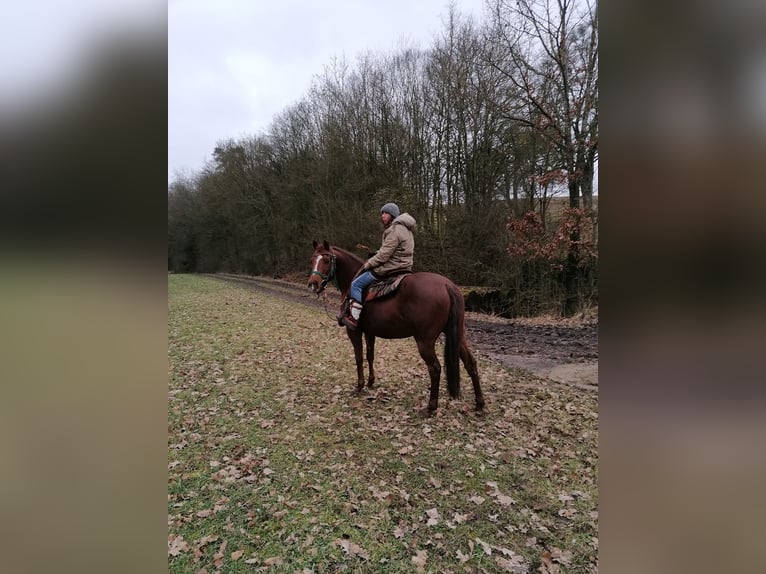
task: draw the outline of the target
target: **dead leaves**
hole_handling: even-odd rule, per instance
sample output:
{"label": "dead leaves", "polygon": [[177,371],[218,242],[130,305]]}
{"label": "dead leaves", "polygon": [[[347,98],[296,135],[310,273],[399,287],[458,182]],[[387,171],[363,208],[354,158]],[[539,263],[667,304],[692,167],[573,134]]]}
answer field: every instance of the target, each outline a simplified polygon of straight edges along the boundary
{"label": "dead leaves", "polygon": [[178,556],[182,552],[186,552],[189,548],[188,543],[184,539],[182,535],[178,535],[170,534],[168,538],[168,554],[171,556]]}
{"label": "dead leaves", "polygon": [[425,550],[418,550],[415,555],[411,557],[411,561],[416,567],[418,573],[423,572],[428,558],[428,552]]}
{"label": "dead leaves", "polygon": [[524,558],[522,556],[516,555],[510,559],[499,556],[495,556],[494,561],[503,571],[521,574],[525,574],[528,572],[528,568],[524,562]]}
{"label": "dead leaves", "polygon": [[541,562],[540,570],[540,574],[560,574],[561,572],[559,564],[568,565],[572,558],[571,552],[563,552],[559,549],[555,547],[548,551],[543,552],[540,558]]}
{"label": "dead leaves", "polygon": [[[475,541],[482,550],[485,556],[491,557],[494,562],[500,569],[500,571],[518,574],[527,574],[529,571],[529,566],[526,562],[524,556],[504,547],[493,545],[477,537]],[[459,548],[455,554],[461,565],[467,563],[471,558],[473,554],[475,546],[473,540],[468,540],[469,554],[464,554]]]}
{"label": "dead leaves", "polygon": [[228,540],[224,540],[221,544],[217,552],[213,556],[213,563],[217,569],[222,566],[226,548],[228,544]]}
{"label": "dead leaves", "polygon": [[497,482],[487,482],[486,485],[488,487],[490,496],[491,496],[502,506],[506,507],[511,505],[515,503],[515,500],[499,491]]}
{"label": "dead leaves", "polygon": [[393,502],[394,498],[393,494],[389,491],[381,491],[377,489],[373,484],[367,488],[373,495],[376,499],[381,501],[387,504],[391,504]]}
{"label": "dead leaves", "polygon": [[359,557],[365,560],[369,560],[370,557],[368,552],[360,546],[350,540],[346,539],[335,539],[334,542],[337,545],[343,550],[345,554],[351,557]]}
{"label": "dead leaves", "polygon": [[432,508],[434,509],[427,510],[426,513],[428,517],[427,524],[429,526],[433,526],[438,525],[440,517],[437,508]]}
{"label": "dead leaves", "polygon": [[498,503],[504,506],[509,506],[515,502],[511,497],[498,492],[496,492],[494,496]]}
{"label": "dead leaves", "polygon": [[204,509],[199,511],[195,513],[195,516],[199,518],[206,518],[218,513],[225,508],[229,498],[224,496],[219,499],[214,505],[213,509]]}
{"label": "dead leaves", "polygon": [[[206,546],[219,540],[219,536],[213,535],[204,536],[193,544],[191,548],[188,543],[184,540],[183,536],[171,534],[168,538],[168,556],[175,557],[192,549],[192,559],[194,563],[198,563],[203,559]],[[217,569],[219,569],[225,564],[226,552],[228,544],[228,540],[223,540],[217,548],[212,556],[212,565]],[[232,552],[229,558],[233,561],[237,561],[241,559],[245,552],[243,548]],[[255,563],[251,560],[244,561],[249,564]]]}
{"label": "dead leaves", "polygon": [[477,495],[472,495],[474,496],[469,497],[469,501],[470,501],[477,505],[481,505],[485,500],[486,499],[482,497]]}
{"label": "dead leaves", "polygon": [[205,536],[195,543],[193,549],[194,563],[199,562],[203,555],[203,549],[208,543],[216,542],[219,538],[218,536],[211,535]]}
{"label": "dead leaves", "polygon": [[[471,514],[461,514],[457,512],[456,511],[453,515],[451,522],[455,524],[462,524],[466,522],[469,518]],[[451,526],[449,521],[448,523],[447,521],[448,526]]]}
{"label": "dead leaves", "polygon": [[223,467],[221,462],[216,460],[212,460],[208,463],[211,469],[219,469],[211,475],[212,480],[217,482],[224,486],[233,486],[242,481],[249,483],[262,482],[266,481],[270,475],[274,474],[274,470],[269,467],[269,459],[261,457],[251,453],[245,453],[236,460],[227,456],[222,459],[227,464]]}
{"label": "dead leaves", "polygon": [[494,559],[495,563],[504,571],[519,574],[526,574],[528,571],[528,566],[525,561],[523,555],[518,554],[507,548],[492,545],[476,537],[476,541],[487,556],[492,556],[494,549],[499,555],[495,554]]}
{"label": "dead leaves", "polygon": [[476,542],[481,546],[484,551],[486,555],[490,556],[492,553],[491,545],[485,542],[478,538],[476,538]]}
{"label": "dead leaves", "polygon": [[[542,574],[558,572],[575,553],[572,571],[584,571],[597,560],[597,405],[590,395],[584,398],[566,390],[542,391],[538,382],[525,386],[524,376],[480,365],[486,393],[496,394],[495,408],[483,419],[462,416],[461,410],[473,408],[471,393],[462,402],[440,401],[439,416],[422,421],[411,410],[428,396],[427,375],[412,342],[381,341],[376,350],[377,388],[358,401],[351,398],[355,376],[352,351],[343,331],[317,329],[317,318],[259,298],[257,322],[252,314],[252,297],[233,298],[222,316],[216,300],[208,297],[205,310],[186,304],[184,317],[172,316],[169,320],[185,337],[170,336],[169,440],[168,555],[174,571],[249,569],[253,571],[330,572],[339,570],[463,572],[523,572],[540,563]],[[572,543],[572,553],[558,553],[550,544],[566,545],[575,531],[582,542]],[[238,328],[233,332],[210,320],[216,314]]]}

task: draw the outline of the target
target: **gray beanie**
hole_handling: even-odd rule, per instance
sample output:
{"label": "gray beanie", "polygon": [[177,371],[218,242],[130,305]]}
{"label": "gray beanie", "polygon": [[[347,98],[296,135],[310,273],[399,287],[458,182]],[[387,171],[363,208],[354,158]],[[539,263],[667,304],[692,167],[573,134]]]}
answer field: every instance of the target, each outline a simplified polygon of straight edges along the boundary
{"label": "gray beanie", "polygon": [[381,213],[385,212],[390,214],[393,218],[397,218],[400,214],[399,207],[394,203],[386,203],[381,209]]}

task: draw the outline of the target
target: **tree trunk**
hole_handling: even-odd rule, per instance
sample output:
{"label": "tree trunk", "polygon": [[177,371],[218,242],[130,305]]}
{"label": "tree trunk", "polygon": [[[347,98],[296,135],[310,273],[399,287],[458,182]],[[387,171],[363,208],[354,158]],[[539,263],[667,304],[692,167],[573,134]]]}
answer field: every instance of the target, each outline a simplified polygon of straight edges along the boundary
{"label": "tree trunk", "polygon": [[[577,247],[579,244],[579,230],[576,226],[570,234],[569,241],[570,246],[564,270],[564,280],[565,298],[563,311],[563,315],[567,317],[574,315],[577,309],[579,297],[578,292],[578,275],[579,271],[577,265],[578,256]],[[569,202],[570,208],[580,208],[579,191],[579,178],[570,175],[569,182]]]}
{"label": "tree trunk", "polygon": [[593,209],[593,188],[594,164],[593,153],[587,152],[586,157],[582,163],[580,175],[580,187],[582,195],[583,207],[589,215]]}

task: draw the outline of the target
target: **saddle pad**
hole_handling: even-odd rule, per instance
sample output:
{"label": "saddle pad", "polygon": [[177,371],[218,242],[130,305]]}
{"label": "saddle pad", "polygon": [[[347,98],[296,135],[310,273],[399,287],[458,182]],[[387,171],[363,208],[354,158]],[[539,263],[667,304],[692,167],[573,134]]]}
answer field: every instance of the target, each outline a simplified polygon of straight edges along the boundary
{"label": "saddle pad", "polygon": [[403,273],[392,277],[373,282],[367,289],[364,300],[366,302],[393,294],[398,288],[400,283],[409,273]]}

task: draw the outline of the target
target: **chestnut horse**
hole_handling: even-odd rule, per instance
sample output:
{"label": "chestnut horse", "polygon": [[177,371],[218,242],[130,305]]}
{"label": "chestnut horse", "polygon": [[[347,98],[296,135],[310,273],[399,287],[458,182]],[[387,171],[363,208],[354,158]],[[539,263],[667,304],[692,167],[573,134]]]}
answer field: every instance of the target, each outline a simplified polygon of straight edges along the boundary
{"label": "chestnut horse", "polygon": [[[445,335],[444,361],[449,395],[453,398],[460,398],[460,359],[472,380],[477,411],[483,411],[484,403],[475,359],[466,342],[464,321],[465,317],[464,299],[458,287],[445,277],[434,273],[416,272],[404,277],[397,291],[391,296],[373,300],[365,304],[356,330],[346,329],[354,348],[357,371],[357,393],[364,389],[364,376],[362,352],[362,334],[366,339],[369,375],[367,386],[372,388],[376,379],[373,365],[375,337],[390,339],[414,337],[420,355],[427,366],[430,378],[430,395],[428,405],[421,413],[428,416],[437,409],[441,368],[435,349],[435,343],[441,332]],[[311,262],[312,269],[307,288],[319,295],[331,281],[346,297],[352,281],[365,262],[357,256],[325,241],[321,244],[313,241],[314,251]]]}

